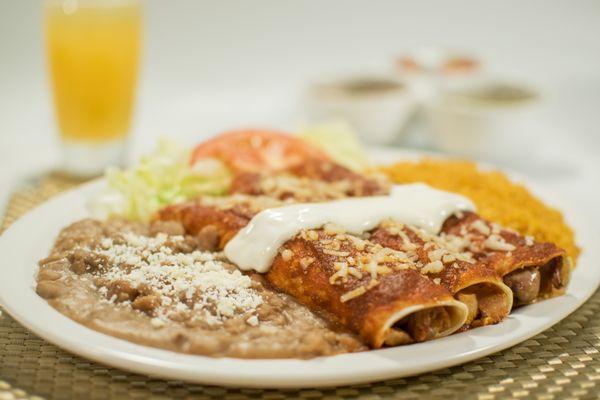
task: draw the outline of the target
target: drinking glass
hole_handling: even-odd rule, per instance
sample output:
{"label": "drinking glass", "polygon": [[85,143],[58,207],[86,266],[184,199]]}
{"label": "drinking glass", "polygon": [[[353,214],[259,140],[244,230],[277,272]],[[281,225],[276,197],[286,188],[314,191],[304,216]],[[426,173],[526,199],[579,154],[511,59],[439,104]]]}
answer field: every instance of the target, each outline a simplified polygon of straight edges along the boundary
{"label": "drinking glass", "polygon": [[45,35],[49,69],[54,100],[56,118],[59,128],[63,170],[76,176],[89,176],[101,173],[107,165],[122,165],[125,160],[137,79],[141,37],[142,7],[140,0],[45,0]]}

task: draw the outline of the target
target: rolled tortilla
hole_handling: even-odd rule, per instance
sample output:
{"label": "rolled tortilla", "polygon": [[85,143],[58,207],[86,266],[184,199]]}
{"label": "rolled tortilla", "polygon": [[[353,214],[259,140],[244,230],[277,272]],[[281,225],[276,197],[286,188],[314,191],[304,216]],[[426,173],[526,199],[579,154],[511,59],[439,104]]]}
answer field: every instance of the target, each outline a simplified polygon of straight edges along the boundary
{"label": "rolled tortilla", "polygon": [[[323,313],[362,337],[372,347],[391,346],[433,339],[451,334],[463,326],[468,316],[468,307],[455,299],[449,291],[426,277],[400,253],[351,235],[319,229],[303,232],[285,243],[279,252],[266,276],[267,280],[276,288],[290,295],[316,312]],[[252,211],[247,203],[242,202],[229,209],[230,204],[219,204],[201,199],[195,202],[170,206],[158,213],[161,220],[176,220],[182,223],[188,233],[202,235],[209,231],[218,236],[218,249],[222,249],[228,239],[234,236],[243,224],[250,222]]]}
{"label": "rolled tortilla", "polygon": [[358,334],[374,348],[429,340],[448,335],[462,327],[467,317],[468,309],[463,303],[456,301],[446,289],[423,276],[414,266],[407,265],[401,254],[352,236],[320,229],[306,231],[284,244],[266,277],[273,286],[295,298],[301,303],[318,312],[325,312],[337,321]]}
{"label": "rolled tortilla", "polygon": [[239,230],[248,224],[254,215],[266,208],[279,206],[283,204],[280,200],[267,197],[238,194],[226,197],[211,197],[205,196],[189,202],[171,205],[159,210],[156,218],[165,221],[179,221],[188,233],[201,236],[205,239],[210,239],[214,244],[213,250],[222,250],[228,241],[236,235]]}
{"label": "rolled tortilla", "polygon": [[558,247],[552,243],[544,243],[536,242],[533,238],[524,236],[516,232],[487,221],[475,214],[469,212],[459,217],[452,217],[447,220],[442,230],[446,234],[462,238],[475,260],[488,265],[501,277],[506,285],[510,287],[513,292],[515,306],[532,303],[541,299],[549,298],[564,294],[569,280],[572,267],[572,263],[565,250]]}
{"label": "rolled tortilla", "polygon": [[498,323],[508,315],[512,307],[513,295],[511,289],[505,285],[492,266],[474,259],[467,253],[455,248],[455,243],[442,235],[434,237],[424,232],[393,221],[387,221],[371,233],[370,240],[392,249],[401,250],[411,249],[421,264],[425,266],[428,276],[432,279],[437,280],[453,294],[456,299],[463,302],[469,309],[469,313],[464,329]]}

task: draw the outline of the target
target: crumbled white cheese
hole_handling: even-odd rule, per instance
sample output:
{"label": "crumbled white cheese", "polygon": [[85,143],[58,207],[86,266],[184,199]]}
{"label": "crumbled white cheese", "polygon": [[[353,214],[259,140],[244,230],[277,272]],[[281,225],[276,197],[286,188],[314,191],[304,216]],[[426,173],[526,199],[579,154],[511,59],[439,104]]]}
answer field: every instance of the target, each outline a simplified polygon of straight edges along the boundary
{"label": "crumbled white cheese", "polygon": [[491,232],[490,228],[483,220],[479,219],[476,219],[470,226],[470,227],[484,235],[488,236]]}
{"label": "crumbled white cheese", "polygon": [[491,223],[492,229],[492,233],[495,234],[499,234],[501,232],[503,228],[499,224],[495,223]]}
{"label": "crumbled white cheese", "polygon": [[407,234],[401,229],[398,231],[398,235],[402,238],[403,242],[401,248],[401,250],[406,251],[411,251],[416,249],[417,245],[411,242],[411,241]]}
{"label": "crumbled white cheese", "polygon": [[442,259],[443,256],[449,252],[446,249],[442,248],[437,248],[439,249],[432,250],[428,252],[428,257],[431,262],[443,260]]}
{"label": "crumbled white cheese", "polygon": [[328,255],[339,257],[347,257],[351,254],[349,252],[345,251],[339,251],[328,249],[323,249],[323,253],[324,253]]}
{"label": "crumbled white cheese", "polygon": [[[210,314],[209,323],[220,323],[229,318],[254,312],[262,302],[262,297],[252,286],[252,279],[235,269],[230,270],[212,253],[196,251],[186,254],[174,252],[167,244],[180,242],[184,240],[182,236],[170,236],[160,234],[155,237],[149,237],[128,233],[124,235],[126,243],[105,247],[103,243],[93,251],[108,258],[108,265],[102,276],[108,281],[108,287],[112,282],[121,281],[127,282],[132,288],[148,287],[154,295],[159,296],[160,304],[153,310],[151,324],[156,327],[171,316],[194,311],[203,316]],[[107,287],[103,286],[97,289],[103,296],[108,293]],[[108,301],[115,302],[118,296],[114,295]]]}
{"label": "crumbled white cheese", "polygon": [[367,290],[365,286],[359,286],[359,287],[348,292],[340,296],[340,301],[343,303],[353,299],[360,296],[364,294]]}
{"label": "crumbled white cheese", "polygon": [[258,326],[259,322],[258,317],[255,315],[252,316],[246,320],[247,323],[252,326]]}
{"label": "crumbled white cheese", "polygon": [[287,262],[291,260],[294,254],[293,253],[290,249],[284,249],[283,251],[282,249],[281,255],[283,259],[283,260]]}
{"label": "crumbled white cheese", "polygon": [[331,285],[339,284],[338,280],[339,280],[344,283],[348,281],[348,264],[345,262],[335,262],[333,265],[336,272],[332,275],[330,276],[329,281]]}
{"label": "crumbled white cheese", "polygon": [[306,269],[316,260],[312,257],[304,257],[300,259],[300,264],[303,269]]}
{"label": "crumbled white cheese", "polygon": [[155,328],[160,328],[165,326],[166,324],[166,322],[162,319],[156,317],[151,319],[151,325]]}
{"label": "crumbled white cheese", "polygon": [[456,257],[454,255],[450,254],[444,254],[442,257],[442,262],[445,263],[450,263],[456,261]]}
{"label": "crumbled white cheese", "polygon": [[427,264],[421,268],[421,274],[437,273],[441,272],[444,268],[444,266],[442,262],[438,260],[434,261]]}
{"label": "crumbled white cheese", "polygon": [[487,248],[491,250],[500,251],[512,251],[517,248],[515,246],[505,241],[504,238],[496,234],[492,234],[485,240],[483,244]]}

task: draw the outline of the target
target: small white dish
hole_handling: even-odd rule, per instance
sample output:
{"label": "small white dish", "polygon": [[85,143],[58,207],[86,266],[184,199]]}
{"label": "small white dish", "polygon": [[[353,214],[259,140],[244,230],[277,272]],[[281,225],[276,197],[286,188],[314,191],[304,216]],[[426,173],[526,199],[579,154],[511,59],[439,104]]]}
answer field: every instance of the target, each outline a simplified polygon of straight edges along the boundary
{"label": "small white dish", "polygon": [[372,76],[358,76],[315,84],[307,92],[305,102],[307,115],[310,120],[315,121],[341,120],[350,124],[358,133],[363,142],[374,144],[388,144],[401,139],[405,125],[416,110],[416,100],[414,94],[404,82],[392,77],[371,75]]}
{"label": "small white dish", "polygon": [[510,164],[518,164],[519,160],[531,156],[531,146],[538,130],[536,126],[538,122],[537,114],[541,100],[540,95],[537,91],[525,85],[511,82],[489,80],[464,81],[458,84],[446,85],[441,88],[436,99],[429,103],[426,109],[426,115],[430,123],[433,143],[442,151],[461,156]]}
{"label": "small white dish", "polygon": [[[58,196],[36,208],[14,223],[0,238],[0,253],[4,256],[0,267],[0,303],[10,315],[27,328],[44,339],[80,356],[118,368],[159,377],[216,385],[230,386],[288,388],[293,387],[312,387],[354,384],[413,375],[464,363],[510,347],[531,337],[555,324],[572,312],[590,297],[598,287],[600,280],[596,265],[600,255],[600,248],[596,245],[599,239],[592,221],[575,227],[580,243],[585,249],[575,270],[566,295],[518,309],[500,324],[476,329],[429,342],[378,350],[305,360],[294,359],[274,360],[247,360],[228,358],[219,359],[181,354],[139,345],[94,331],[67,318],[48,305],[34,290],[37,261],[47,255],[59,230],[71,222],[88,216],[85,204],[90,197],[98,193],[105,183],[99,180]],[[387,149],[372,153],[373,158],[381,163],[418,158],[423,154]],[[570,213],[583,211],[576,205],[565,204],[564,208]]]}

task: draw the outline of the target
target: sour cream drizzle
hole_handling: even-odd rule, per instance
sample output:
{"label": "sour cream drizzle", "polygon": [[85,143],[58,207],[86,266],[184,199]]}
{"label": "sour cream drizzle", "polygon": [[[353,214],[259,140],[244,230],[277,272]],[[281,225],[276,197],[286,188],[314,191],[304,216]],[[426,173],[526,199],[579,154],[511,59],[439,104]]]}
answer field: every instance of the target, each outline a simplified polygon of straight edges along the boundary
{"label": "sour cream drizzle", "polygon": [[282,245],[305,229],[317,229],[330,222],[352,234],[360,234],[373,229],[386,219],[391,219],[405,224],[419,227],[433,234],[439,233],[444,222],[451,215],[459,211],[474,211],[475,207],[469,199],[459,195],[434,189],[424,184],[395,185],[388,196],[380,196],[352,198],[321,203],[311,203],[297,204],[264,210],[253,217],[249,224],[237,233],[224,249],[226,257],[243,270],[254,270],[260,273],[266,273]]}

